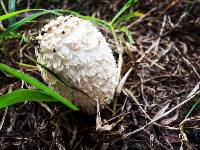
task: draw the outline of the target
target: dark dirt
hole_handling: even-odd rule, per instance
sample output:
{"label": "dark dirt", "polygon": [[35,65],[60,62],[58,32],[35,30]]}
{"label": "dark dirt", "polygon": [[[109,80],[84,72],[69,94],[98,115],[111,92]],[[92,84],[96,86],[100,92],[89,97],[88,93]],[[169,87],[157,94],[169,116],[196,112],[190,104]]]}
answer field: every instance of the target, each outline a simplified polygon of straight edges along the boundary
{"label": "dark dirt", "polygon": [[[138,11],[144,14],[142,17],[136,17],[125,23],[131,32],[134,40],[134,43],[129,43],[127,38],[123,33],[119,33],[122,45],[124,51],[123,56],[122,77],[126,74],[130,67],[133,66],[133,70],[127,79],[124,87],[118,98],[117,108],[117,112],[114,116],[122,115],[108,123],[119,123],[109,132],[105,131],[101,132],[96,131],[95,126],[96,115],[87,115],[83,112],[73,112],[57,103],[31,103],[19,104],[0,111],[0,150],[22,149],[27,150],[41,150],[45,149],[56,150],[75,149],[79,150],[98,149],[104,150],[109,149],[129,150],[133,149],[138,150],[144,150],[153,149],[157,150],[172,149],[200,149],[200,144],[199,107],[197,106],[191,114],[185,124],[181,133],[179,126],[191,108],[199,98],[198,93],[187,103],[179,107],[166,116],[157,121],[156,124],[151,124],[139,132],[125,138],[126,134],[142,127],[151,121],[147,118],[151,118],[164,114],[158,111],[165,107],[168,112],[174,107],[186,100],[188,95],[200,81],[200,2],[175,0],[161,1],[152,0],[150,1],[140,0],[137,4],[132,7],[131,11]],[[96,17],[109,21],[119,10],[125,2],[121,0],[111,1],[103,0],[97,1],[93,0],[67,1],[69,2],[53,0],[43,1],[30,0],[29,2],[21,1],[17,4],[17,9],[32,8],[36,5],[41,8],[70,8],[85,15],[96,15]],[[15,63],[23,59],[23,63],[32,64],[24,55],[25,53],[34,57],[34,45],[30,42],[26,43],[19,40],[12,39],[0,43],[1,48],[0,55],[0,62],[1,62],[19,69]],[[23,83],[19,80],[0,72],[0,94],[4,94],[11,90],[19,89]],[[40,22],[36,24],[26,25],[17,31],[34,37],[44,23]],[[25,72],[43,81],[38,71],[20,68]],[[112,119],[112,113],[104,109],[101,113],[103,119],[107,120]],[[110,32],[103,32],[115,51],[115,46]],[[25,12],[25,16],[19,14],[19,20],[29,14]],[[20,49],[23,55],[20,58]],[[24,88],[29,87],[25,83]],[[8,23],[3,22],[5,27]],[[41,20],[49,16],[44,16]],[[116,52],[114,56],[119,56]],[[181,138],[185,135],[187,138]]]}

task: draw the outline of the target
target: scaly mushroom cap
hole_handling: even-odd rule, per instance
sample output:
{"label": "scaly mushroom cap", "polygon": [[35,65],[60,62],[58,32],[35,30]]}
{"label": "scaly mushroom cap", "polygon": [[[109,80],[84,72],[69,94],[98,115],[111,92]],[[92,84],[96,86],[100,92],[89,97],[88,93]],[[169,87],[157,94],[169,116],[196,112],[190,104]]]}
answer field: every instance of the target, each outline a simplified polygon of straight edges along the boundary
{"label": "scaly mushroom cap", "polygon": [[80,107],[85,111],[90,113],[95,112],[96,106],[96,101],[98,100],[100,104],[109,104],[113,96],[115,91],[117,67],[112,52],[107,43],[104,36],[98,31],[94,25],[90,22],[77,17],[71,16],[60,16],[55,19],[51,21],[41,29],[41,31],[38,37],[36,37],[39,43],[39,47],[36,48],[37,61],[44,65],[56,73],[60,77],[64,80],[71,83],[75,87],[79,89],[84,92],[74,90],[74,98],[71,97],[70,89],[61,83],[54,77],[46,71],[40,67],[39,68],[44,79],[51,87],[62,95],[67,98],[71,98],[71,101],[76,104]]}

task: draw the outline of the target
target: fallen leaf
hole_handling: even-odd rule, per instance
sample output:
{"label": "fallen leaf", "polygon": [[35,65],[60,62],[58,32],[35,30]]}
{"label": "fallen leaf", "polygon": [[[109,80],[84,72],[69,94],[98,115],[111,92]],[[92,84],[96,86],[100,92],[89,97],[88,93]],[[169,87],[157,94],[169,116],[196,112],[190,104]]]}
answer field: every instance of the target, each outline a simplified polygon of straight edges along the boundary
{"label": "fallen leaf", "polygon": [[177,112],[174,116],[163,120],[161,122],[162,125],[168,125],[172,123],[173,122],[178,119],[179,114]]}
{"label": "fallen leaf", "polygon": [[164,114],[169,107],[170,103],[168,103],[168,104],[164,106],[164,107],[159,110],[153,118],[153,120]]}

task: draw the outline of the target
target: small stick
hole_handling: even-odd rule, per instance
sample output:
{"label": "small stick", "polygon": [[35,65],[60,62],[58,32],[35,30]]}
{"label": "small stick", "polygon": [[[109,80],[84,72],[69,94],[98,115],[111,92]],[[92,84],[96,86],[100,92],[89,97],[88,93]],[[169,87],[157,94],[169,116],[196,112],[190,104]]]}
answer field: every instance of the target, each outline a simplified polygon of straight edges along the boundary
{"label": "small stick", "polygon": [[[145,129],[146,127],[152,124],[166,116],[173,112],[175,110],[182,106],[188,102],[198,94],[200,93],[200,91],[196,91],[194,92],[193,90],[190,92],[194,94],[189,94],[185,101],[183,101],[179,104],[174,107],[170,110],[166,112],[160,116],[154,119],[153,119],[148,123],[142,127],[131,132],[124,134],[122,138],[126,138]],[[196,88],[199,87],[200,83],[200,81],[195,87],[194,89],[198,89]]]}

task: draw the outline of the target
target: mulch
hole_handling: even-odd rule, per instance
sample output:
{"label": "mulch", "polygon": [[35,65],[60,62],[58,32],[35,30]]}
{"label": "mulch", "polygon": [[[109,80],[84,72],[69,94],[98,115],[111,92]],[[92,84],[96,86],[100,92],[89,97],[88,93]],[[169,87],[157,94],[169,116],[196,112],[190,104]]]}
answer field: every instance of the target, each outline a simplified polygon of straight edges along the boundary
{"label": "mulch", "polygon": [[[27,150],[46,149],[51,150],[80,149],[84,150],[91,149],[121,149],[126,150],[136,149],[141,150],[154,149],[158,150],[171,149],[199,149],[200,145],[199,106],[195,108],[185,121],[185,117],[199,98],[198,89],[200,78],[200,2],[196,1],[182,1],[176,0],[161,2],[163,1],[149,1],[141,0],[131,8],[132,12],[137,10],[145,15],[134,18],[123,24],[131,31],[133,38],[133,43],[128,42],[127,36],[123,33],[118,34],[123,52],[122,78],[132,66],[133,70],[129,75],[120,94],[118,96],[117,111],[113,118],[112,113],[106,109],[101,112],[101,117],[106,120],[111,120],[107,123],[116,123],[115,127],[110,131],[96,131],[96,116],[80,112],[72,112],[62,105],[55,103],[48,104],[27,102],[24,104],[19,104],[0,111],[0,150],[22,149]],[[47,8],[70,8],[83,14],[88,15],[96,14],[100,19],[110,20],[114,14],[116,14],[125,2],[121,0],[112,1],[104,0],[97,1],[93,0],[70,1],[68,2],[60,1],[40,2],[40,7]],[[0,62],[5,63],[19,69],[14,62],[22,61],[25,63],[31,63],[23,54],[28,54],[34,56],[34,45],[30,42],[24,43],[19,40],[12,40],[1,42]],[[14,78],[0,72],[0,93],[4,94],[11,90],[30,86]],[[35,24],[31,24],[33,25],[21,27],[19,32],[34,36],[38,31],[41,25]],[[116,45],[109,31],[103,32],[112,46],[113,51],[116,51]],[[42,80],[39,72],[22,68],[23,71]],[[23,0],[17,5],[19,9],[25,8],[27,5]],[[190,98],[188,96],[193,90],[197,94]],[[150,121],[162,115],[162,117],[152,122]],[[30,6],[34,5],[36,1],[32,0]],[[184,119],[184,125],[180,129],[182,120]],[[119,55],[115,52],[116,60]],[[165,112],[171,112],[166,115]],[[184,103],[187,99],[188,103]]]}

